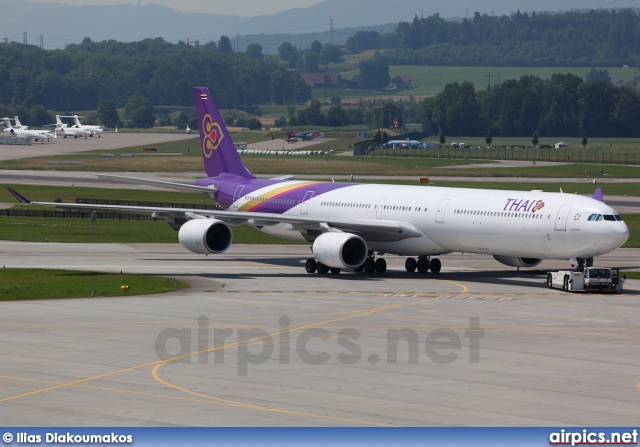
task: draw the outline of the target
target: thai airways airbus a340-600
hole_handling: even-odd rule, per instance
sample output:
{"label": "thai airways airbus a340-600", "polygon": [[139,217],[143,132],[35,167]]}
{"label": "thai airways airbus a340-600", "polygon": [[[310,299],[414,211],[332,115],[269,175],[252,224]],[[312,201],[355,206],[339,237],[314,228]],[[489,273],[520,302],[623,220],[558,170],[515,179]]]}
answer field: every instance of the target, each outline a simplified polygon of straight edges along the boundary
{"label": "thai airways airbus a340-600", "polygon": [[[545,259],[567,260],[575,257],[581,265],[592,265],[593,258],[618,248],[628,239],[629,231],[619,214],[601,200],[601,194],[588,197],[572,194],[531,191],[512,191],[424,186],[410,186],[256,178],[244,165],[208,89],[199,87],[193,89],[206,177],[187,184],[104,175],[115,180],[207,194],[224,209],[216,210],[131,206],[40,203],[62,207],[125,211],[165,219],[178,233],[179,243],[195,254],[224,253],[232,243],[232,226],[247,223],[265,232],[283,237],[307,240],[311,245],[313,255],[305,263],[306,272],[337,273],[344,269],[382,273],[387,269],[383,254],[406,256],[405,270],[437,273],[442,269],[438,256],[453,252],[486,254],[509,266],[533,267]],[[29,201],[15,193],[19,200]]]}

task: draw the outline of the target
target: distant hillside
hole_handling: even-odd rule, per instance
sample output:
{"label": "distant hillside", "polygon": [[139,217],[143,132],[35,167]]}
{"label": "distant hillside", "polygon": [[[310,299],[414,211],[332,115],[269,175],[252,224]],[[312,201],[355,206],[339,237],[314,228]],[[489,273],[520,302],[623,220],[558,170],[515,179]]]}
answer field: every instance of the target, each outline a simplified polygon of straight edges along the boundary
{"label": "distant hillside", "polygon": [[[400,21],[411,21],[415,15],[424,16],[439,13],[443,18],[472,16],[475,11],[491,14],[511,14],[517,10],[532,11],[532,3],[528,0],[492,0],[484,5],[479,4],[477,0],[397,0],[393,2],[386,0],[328,0],[306,8],[296,8],[272,15],[243,18],[223,15],[179,12],[163,6],[151,5],[70,6],[59,4],[35,3],[24,0],[3,0],[0,18],[0,30],[8,40],[23,42],[23,32],[27,32],[29,44],[38,45],[42,34],[45,49],[62,48],[69,43],[79,43],[86,37],[99,41],[112,39],[127,42],[159,37],[171,42],[198,40],[203,43],[218,40],[222,34],[231,37],[264,34],[293,34],[324,33],[328,37],[321,43],[329,43],[329,21],[334,20],[334,43],[341,43],[349,37],[343,29],[396,23]],[[555,11],[572,9],[577,6],[575,0],[538,0],[535,4],[535,11]],[[612,0],[603,5],[603,0],[581,0],[578,6],[582,9],[605,7],[637,7],[637,0]],[[280,42],[266,36],[263,44],[273,54]],[[244,48],[249,39],[240,38],[240,50]]]}

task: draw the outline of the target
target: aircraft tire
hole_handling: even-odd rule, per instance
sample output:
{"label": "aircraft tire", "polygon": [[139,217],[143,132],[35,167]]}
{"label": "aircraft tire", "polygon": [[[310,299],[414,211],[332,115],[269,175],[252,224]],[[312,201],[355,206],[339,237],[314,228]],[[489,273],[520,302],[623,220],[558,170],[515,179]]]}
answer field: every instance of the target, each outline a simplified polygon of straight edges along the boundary
{"label": "aircraft tire", "polygon": [[413,272],[415,271],[417,266],[417,262],[415,258],[410,258],[412,257],[408,258],[407,258],[405,262],[405,268],[407,272]]}
{"label": "aircraft tire", "polygon": [[429,263],[429,267],[432,273],[437,274],[441,271],[441,266],[442,268],[441,262],[440,260],[436,258],[437,259],[432,259]]}
{"label": "aircraft tire", "polygon": [[329,271],[329,267],[319,262],[317,262],[317,271],[318,273],[323,275],[328,273]]}
{"label": "aircraft tire", "polygon": [[354,272],[359,273],[363,271],[364,269],[364,264],[358,267],[353,268]]}
{"label": "aircraft tire", "polygon": [[306,272],[311,274],[316,272],[317,267],[317,263],[315,259],[311,258],[307,258],[305,265],[305,268]]}
{"label": "aircraft tire", "polygon": [[330,268],[330,272],[334,275],[340,274],[341,270],[340,268]]}
{"label": "aircraft tire", "polygon": [[367,260],[365,262],[363,267],[365,272],[368,273],[373,273],[375,269],[375,263],[373,259],[374,258],[367,258]]}
{"label": "aircraft tire", "polygon": [[387,268],[387,264],[385,260],[382,258],[378,258],[375,262],[375,269],[378,274],[384,274]]}
{"label": "aircraft tire", "polygon": [[419,258],[417,262],[417,269],[419,273],[426,273],[429,269],[429,261],[425,258]]}

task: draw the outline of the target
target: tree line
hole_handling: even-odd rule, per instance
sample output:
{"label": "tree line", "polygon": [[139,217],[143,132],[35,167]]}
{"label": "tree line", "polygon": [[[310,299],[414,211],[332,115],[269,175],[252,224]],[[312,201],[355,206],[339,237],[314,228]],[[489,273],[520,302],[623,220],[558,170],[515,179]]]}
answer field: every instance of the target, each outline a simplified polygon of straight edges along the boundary
{"label": "tree line", "polygon": [[536,133],[542,136],[574,136],[587,135],[595,137],[640,137],[638,121],[640,114],[640,95],[630,88],[616,87],[605,81],[587,81],[573,74],[553,74],[549,80],[533,76],[525,76],[517,80],[510,80],[485,90],[476,91],[474,85],[468,82],[446,84],[443,91],[435,97],[427,98],[419,103],[418,116],[424,130],[435,134],[480,136],[484,135],[501,136],[529,136]]}
{"label": "tree line", "polygon": [[370,31],[362,31],[348,39],[346,45],[353,52],[375,49],[397,49],[380,54],[380,58],[387,63],[393,65],[528,66],[640,66],[640,13],[631,9],[608,10],[603,9],[583,12],[575,11],[560,13],[523,13],[519,11],[510,16],[491,16],[477,12],[471,17],[458,22],[446,20],[437,14],[426,17],[414,17],[413,22],[400,22],[394,33],[382,34]]}
{"label": "tree line", "polygon": [[[124,108],[133,97],[144,98],[152,105],[192,105],[191,87],[202,85],[209,87],[220,108],[251,111],[257,104],[272,103],[303,103],[311,98],[311,90],[297,74],[288,70],[279,58],[264,56],[260,45],[256,44],[241,53],[234,53],[227,37],[223,36],[218,43],[188,45],[183,42],[172,44],[159,38],[127,43],[115,41],[93,42],[88,38],[79,44],[70,44],[63,50],[44,50],[36,46],[14,43],[0,44],[0,111],[7,114],[19,109],[29,114],[34,107],[61,111],[96,110],[101,101],[111,101],[118,108]],[[48,124],[38,122],[42,114],[39,108],[31,113],[35,119],[30,125]]]}
{"label": "tree line", "polygon": [[289,104],[287,116],[282,116],[276,120],[276,126],[331,126],[364,125],[372,129],[393,129],[399,132],[409,123],[420,123],[424,131],[437,135],[464,136],[546,136],[639,137],[640,95],[631,88],[613,86],[606,70],[592,69],[584,79],[572,74],[554,74],[548,80],[533,76],[524,76],[516,80],[509,80],[484,90],[476,90],[472,82],[447,83],[439,95],[418,101],[414,97],[393,99],[385,98],[377,100],[362,99],[353,104],[342,105],[339,97],[331,98],[331,108],[323,108],[319,101],[313,99],[307,107],[299,108]]}
{"label": "tree line", "polygon": [[386,98],[375,101],[370,99],[359,99],[355,104],[345,105],[341,104],[339,97],[331,97],[331,107],[323,107],[319,100],[311,100],[309,105],[299,109],[294,105],[289,105],[287,109],[287,116],[281,116],[275,120],[275,125],[281,127],[289,126],[342,127],[352,125],[364,125],[369,128],[376,129],[394,128],[399,132],[403,129],[408,119],[414,121],[418,115],[418,103],[414,97],[393,99]]}

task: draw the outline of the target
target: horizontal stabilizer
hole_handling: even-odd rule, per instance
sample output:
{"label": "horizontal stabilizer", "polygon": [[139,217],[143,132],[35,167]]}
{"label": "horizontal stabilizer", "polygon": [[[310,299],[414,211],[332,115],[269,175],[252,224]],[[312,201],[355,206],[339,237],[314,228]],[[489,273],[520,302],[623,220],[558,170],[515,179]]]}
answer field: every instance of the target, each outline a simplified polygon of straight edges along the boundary
{"label": "horizontal stabilizer", "polygon": [[31,202],[30,200],[20,194],[16,191],[9,187],[6,187],[7,190],[21,203],[26,204],[30,204]]}

